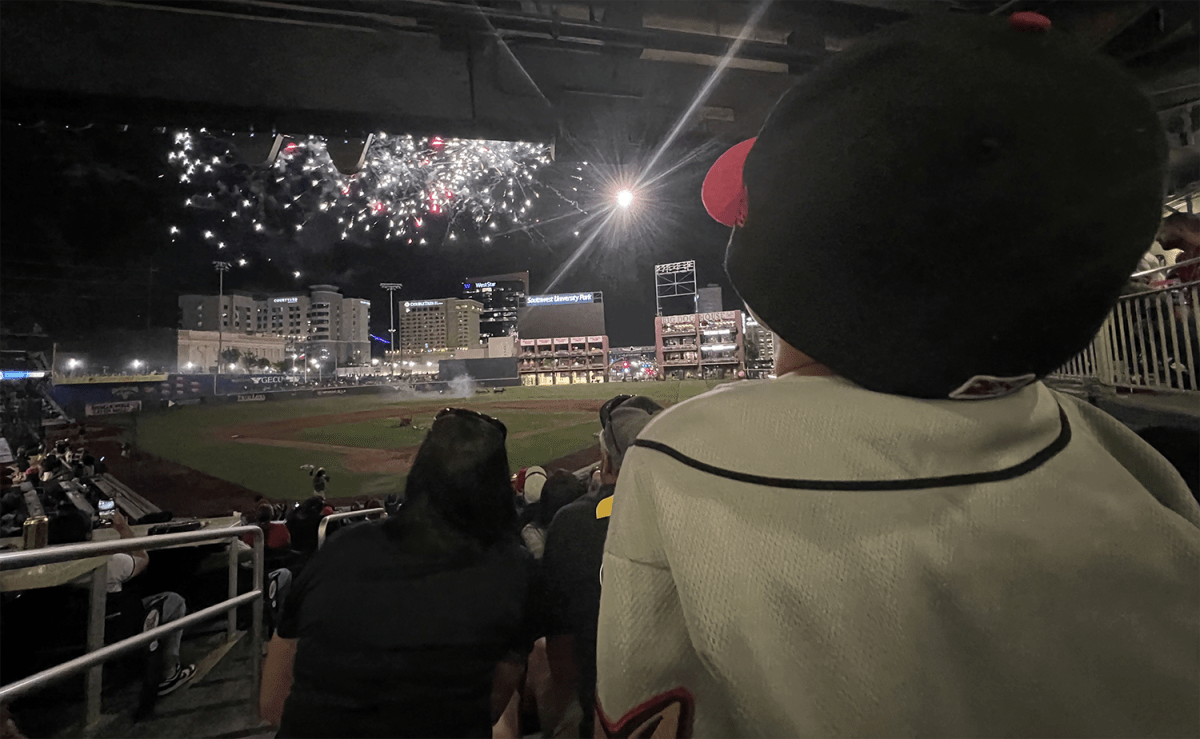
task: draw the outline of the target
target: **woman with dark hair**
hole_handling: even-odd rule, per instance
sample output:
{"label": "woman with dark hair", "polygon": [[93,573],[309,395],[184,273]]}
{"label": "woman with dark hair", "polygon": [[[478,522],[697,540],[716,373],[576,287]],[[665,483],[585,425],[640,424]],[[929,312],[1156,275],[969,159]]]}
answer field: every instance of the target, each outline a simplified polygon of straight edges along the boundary
{"label": "woman with dark hair", "polygon": [[280,726],[279,737],[491,737],[492,726],[520,681],[522,665],[531,643],[527,602],[531,594],[532,560],[520,545],[511,489],[503,423],[472,411],[448,408],[439,413],[417,455],[407,480],[404,505],[390,518],[346,528],[319,551],[296,581],[264,664],[260,709],[264,719]]}

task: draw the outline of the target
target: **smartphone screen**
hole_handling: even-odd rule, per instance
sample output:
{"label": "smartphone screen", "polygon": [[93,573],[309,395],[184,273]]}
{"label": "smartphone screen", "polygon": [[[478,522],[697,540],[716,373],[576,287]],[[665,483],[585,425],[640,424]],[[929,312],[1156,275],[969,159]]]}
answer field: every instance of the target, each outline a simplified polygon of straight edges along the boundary
{"label": "smartphone screen", "polygon": [[98,511],[101,518],[111,518],[115,513],[115,503],[111,500],[100,500],[98,504]]}

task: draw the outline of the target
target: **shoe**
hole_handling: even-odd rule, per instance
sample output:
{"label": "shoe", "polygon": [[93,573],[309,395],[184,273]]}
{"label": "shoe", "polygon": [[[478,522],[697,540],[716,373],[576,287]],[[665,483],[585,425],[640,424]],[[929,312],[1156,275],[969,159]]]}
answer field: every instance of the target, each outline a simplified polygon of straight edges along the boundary
{"label": "shoe", "polygon": [[194,664],[188,664],[190,665],[180,666],[171,677],[159,683],[157,694],[160,696],[168,695],[184,685],[196,673],[196,668]]}

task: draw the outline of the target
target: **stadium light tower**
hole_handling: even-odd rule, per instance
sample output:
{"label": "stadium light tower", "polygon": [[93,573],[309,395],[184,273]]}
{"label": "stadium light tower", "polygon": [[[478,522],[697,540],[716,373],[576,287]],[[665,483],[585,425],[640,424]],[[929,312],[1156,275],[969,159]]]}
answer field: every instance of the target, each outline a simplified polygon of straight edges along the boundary
{"label": "stadium light tower", "polygon": [[222,360],[223,344],[223,279],[224,273],[231,269],[231,263],[223,261],[214,261],[213,264],[219,276],[219,297],[217,313],[218,337],[218,352],[215,363],[216,370],[213,377],[213,389],[214,397],[217,393],[217,377],[220,373],[220,365]]}
{"label": "stadium light tower", "polygon": [[402,288],[402,283],[394,283],[387,282],[379,284],[381,288],[386,289],[389,293],[389,303],[390,325],[389,331],[390,339],[390,351],[395,353],[395,336],[394,315],[395,303],[393,295],[395,291]]}

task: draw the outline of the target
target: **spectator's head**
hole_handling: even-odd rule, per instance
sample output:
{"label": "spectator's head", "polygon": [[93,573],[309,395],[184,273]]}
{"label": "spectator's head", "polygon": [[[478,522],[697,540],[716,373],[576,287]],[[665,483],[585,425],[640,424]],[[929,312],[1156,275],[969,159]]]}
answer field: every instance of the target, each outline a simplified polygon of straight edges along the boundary
{"label": "spectator's head", "polygon": [[526,504],[533,504],[538,502],[542,494],[547,478],[545,469],[537,465],[526,468],[524,478],[524,482],[522,492],[523,498]]}
{"label": "spectator's head", "polygon": [[[1047,28],[1043,18],[1021,13],[1011,19],[943,15],[889,26],[811,72],[780,99],[751,145],[734,153],[706,179],[706,204],[719,221],[736,226],[727,249],[726,268],[734,287],[751,311],[787,345],[868,390],[924,398],[988,398],[1013,392],[1060,366],[1090,342],[1159,227],[1168,149],[1155,109],[1133,77],[1062,30]],[[722,206],[707,195],[733,180]],[[833,276],[854,274],[851,287]]]}
{"label": "spectator's head", "polygon": [[437,528],[485,547],[516,534],[516,515],[509,478],[510,472],[505,444],[507,429],[498,420],[472,411],[448,408],[438,414],[417,454],[407,479],[404,505],[400,515],[426,518]]}
{"label": "spectator's head", "polygon": [[663,410],[662,406],[646,396],[635,396],[619,395],[607,401],[601,408],[600,415],[602,430],[600,437],[601,457],[601,479],[606,484],[615,484],[625,455],[640,432],[650,421],[652,417]]}
{"label": "spectator's head", "polygon": [[320,515],[322,508],[326,507],[325,499],[320,496],[314,495],[302,502],[299,506],[298,514],[314,517]]}
{"label": "spectator's head", "polygon": [[1148,443],[1174,466],[1183,478],[1195,498],[1200,502],[1200,456],[1196,453],[1200,446],[1200,431],[1191,428],[1159,426],[1146,428],[1138,432],[1139,436]]}
{"label": "spectator's head", "polygon": [[274,508],[270,503],[265,501],[260,503],[257,508],[256,519],[259,524],[266,524],[272,521],[274,517]]}
{"label": "spectator's head", "polygon": [[587,484],[572,473],[565,470],[555,470],[547,480],[541,491],[540,506],[538,513],[537,524],[543,528],[548,528],[557,512],[563,507],[576,500],[587,492]]}

